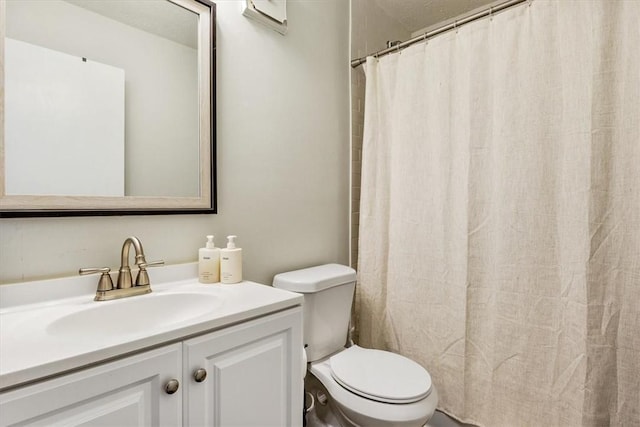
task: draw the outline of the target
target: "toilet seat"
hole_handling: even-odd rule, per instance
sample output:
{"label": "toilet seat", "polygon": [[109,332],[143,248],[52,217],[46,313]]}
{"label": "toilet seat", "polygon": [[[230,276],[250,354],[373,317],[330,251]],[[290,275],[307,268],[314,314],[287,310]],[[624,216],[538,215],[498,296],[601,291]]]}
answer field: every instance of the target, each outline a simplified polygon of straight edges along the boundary
{"label": "toilet seat", "polygon": [[336,382],[349,391],[365,398],[384,403],[405,404],[420,401],[430,394],[432,387],[432,382],[429,373],[421,366],[415,362],[403,356],[382,350],[365,349],[355,345],[330,357],[331,375]]}

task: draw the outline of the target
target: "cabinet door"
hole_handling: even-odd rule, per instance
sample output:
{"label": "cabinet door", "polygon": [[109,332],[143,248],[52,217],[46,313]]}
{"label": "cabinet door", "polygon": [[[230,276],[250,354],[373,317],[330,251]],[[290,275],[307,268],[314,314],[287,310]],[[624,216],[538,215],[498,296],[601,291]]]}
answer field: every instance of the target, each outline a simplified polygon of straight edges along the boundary
{"label": "cabinet door", "polygon": [[120,427],[137,426],[180,426],[182,418],[182,386],[174,394],[168,395],[163,388],[170,379],[181,379],[182,365],[182,345],[178,343],[122,359],[0,394],[0,425],[41,426],[116,426]]}
{"label": "cabinet door", "polygon": [[[302,374],[302,307],[298,307],[238,325],[189,340],[184,342],[185,370],[183,374],[186,396],[184,426],[240,426],[244,427],[257,426],[300,426],[302,422],[303,379]],[[206,379],[200,383],[195,380],[194,373],[201,368],[207,371]]]}

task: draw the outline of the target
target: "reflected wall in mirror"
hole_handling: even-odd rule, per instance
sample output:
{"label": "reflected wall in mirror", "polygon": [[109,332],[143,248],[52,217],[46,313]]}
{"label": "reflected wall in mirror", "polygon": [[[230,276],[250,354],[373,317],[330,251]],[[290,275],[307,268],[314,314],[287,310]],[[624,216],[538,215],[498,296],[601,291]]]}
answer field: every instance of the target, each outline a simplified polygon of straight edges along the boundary
{"label": "reflected wall in mirror", "polygon": [[175,213],[215,213],[215,96],[214,61],[215,5],[206,0],[1,0],[0,49],[3,76],[2,97],[2,189],[0,204],[3,216],[89,215]]}

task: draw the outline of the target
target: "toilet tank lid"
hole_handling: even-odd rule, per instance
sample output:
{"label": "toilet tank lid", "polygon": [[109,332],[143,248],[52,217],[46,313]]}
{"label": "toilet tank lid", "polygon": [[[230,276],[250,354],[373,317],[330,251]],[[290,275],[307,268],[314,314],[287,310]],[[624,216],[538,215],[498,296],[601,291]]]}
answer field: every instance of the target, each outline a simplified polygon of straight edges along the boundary
{"label": "toilet tank lid", "polygon": [[321,291],[332,287],[355,282],[356,278],[356,274],[355,270],[347,266],[336,264],[327,264],[278,274],[274,277],[273,284],[274,287],[301,293],[311,293]]}

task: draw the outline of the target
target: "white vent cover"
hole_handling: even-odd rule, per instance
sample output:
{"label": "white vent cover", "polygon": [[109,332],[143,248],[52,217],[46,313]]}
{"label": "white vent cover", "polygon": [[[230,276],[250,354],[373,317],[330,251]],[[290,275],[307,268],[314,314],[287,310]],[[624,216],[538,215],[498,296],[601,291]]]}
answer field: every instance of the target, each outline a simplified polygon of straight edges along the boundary
{"label": "white vent cover", "polygon": [[287,29],[286,0],[245,0],[243,15],[259,22],[284,35],[286,33]]}

